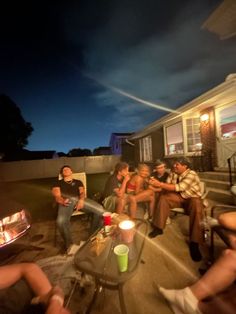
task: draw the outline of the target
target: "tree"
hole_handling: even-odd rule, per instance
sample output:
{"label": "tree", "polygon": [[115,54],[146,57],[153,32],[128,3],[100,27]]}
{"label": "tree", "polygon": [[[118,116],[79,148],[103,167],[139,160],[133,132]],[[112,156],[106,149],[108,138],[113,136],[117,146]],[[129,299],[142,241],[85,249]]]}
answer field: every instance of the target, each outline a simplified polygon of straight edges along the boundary
{"label": "tree", "polygon": [[75,149],[71,149],[68,153],[68,155],[67,153],[68,157],[78,157],[87,156],[91,156],[92,154],[91,150],[89,149],[73,148]]}
{"label": "tree", "polygon": [[0,114],[1,118],[0,131],[0,153],[2,153],[7,157],[4,159],[12,159],[11,156],[16,152],[18,152],[24,148],[28,143],[28,138],[31,134],[33,130],[31,123],[25,121],[18,106],[7,96],[2,94],[0,97]]}

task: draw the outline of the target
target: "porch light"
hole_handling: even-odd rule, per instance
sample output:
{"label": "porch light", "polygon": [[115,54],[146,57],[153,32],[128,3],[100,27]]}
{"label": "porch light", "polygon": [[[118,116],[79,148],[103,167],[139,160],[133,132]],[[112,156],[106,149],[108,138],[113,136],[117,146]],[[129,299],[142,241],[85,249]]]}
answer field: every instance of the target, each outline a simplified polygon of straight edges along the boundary
{"label": "porch light", "polygon": [[201,122],[207,122],[209,119],[209,115],[210,114],[206,113],[202,115],[201,116],[200,118]]}

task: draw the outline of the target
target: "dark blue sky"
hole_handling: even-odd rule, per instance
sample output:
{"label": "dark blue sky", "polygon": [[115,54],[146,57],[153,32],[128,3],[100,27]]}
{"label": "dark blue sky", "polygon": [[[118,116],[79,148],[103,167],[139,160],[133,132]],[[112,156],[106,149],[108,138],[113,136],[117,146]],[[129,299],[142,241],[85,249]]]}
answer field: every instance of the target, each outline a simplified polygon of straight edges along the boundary
{"label": "dark blue sky", "polygon": [[43,1],[9,2],[1,7],[0,32],[1,45],[0,54],[0,92],[8,95],[20,108],[24,119],[32,124],[34,131],[29,139],[28,150],[52,150],[68,152],[72,148],[88,148],[93,149],[99,146],[108,146],[111,132],[130,132],[137,131],[167,112],[149,107],[126,96],[119,94],[119,90],[150,102],[170,108],[176,108],[212,87],[221,83],[228,74],[236,71],[235,57],[236,53],[235,39],[220,41],[217,36],[201,29],[202,24],[211,12],[222,1],[216,0],[184,0],[180,1],[154,0],[104,0],[62,1],[53,2]]}

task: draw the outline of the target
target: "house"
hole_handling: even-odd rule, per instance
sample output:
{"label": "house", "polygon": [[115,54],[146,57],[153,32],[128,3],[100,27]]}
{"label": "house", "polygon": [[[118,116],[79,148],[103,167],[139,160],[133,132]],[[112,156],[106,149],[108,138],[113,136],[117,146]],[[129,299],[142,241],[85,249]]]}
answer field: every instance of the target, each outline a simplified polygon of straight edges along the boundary
{"label": "house", "polygon": [[110,142],[109,144],[111,148],[111,151],[113,155],[121,155],[122,153],[122,145],[126,143],[126,139],[133,133],[112,133],[110,138]]}
{"label": "house", "polygon": [[212,170],[216,167],[221,168],[227,168],[227,160],[236,150],[236,74],[231,74],[226,77],[224,82],[182,106],[178,108],[175,113],[170,113],[150,124],[140,131],[135,133],[128,137],[128,141],[133,143],[135,151],[134,155],[135,163],[143,162],[152,164],[158,158],[165,158],[167,161],[179,156],[185,156],[190,158],[195,163],[199,163],[197,166],[198,170]]}

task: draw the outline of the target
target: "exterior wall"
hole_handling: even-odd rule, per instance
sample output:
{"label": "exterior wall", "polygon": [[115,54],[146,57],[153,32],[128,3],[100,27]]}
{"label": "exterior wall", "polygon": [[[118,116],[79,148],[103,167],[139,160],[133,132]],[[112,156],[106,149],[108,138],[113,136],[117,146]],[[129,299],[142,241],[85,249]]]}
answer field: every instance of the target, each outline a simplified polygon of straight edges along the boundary
{"label": "exterior wall", "polygon": [[164,151],[164,139],[163,128],[157,130],[151,134],[152,138],[153,156],[153,161],[154,163],[156,159],[163,159],[164,157],[165,152]]}
{"label": "exterior wall", "polygon": [[[152,166],[153,166],[154,163],[156,159],[163,159],[164,157],[164,141],[163,128],[161,128],[150,134],[148,134],[144,137],[151,135],[152,141],[152,162],[148,162],[146,163]],[[134,161],[134,165],[137,166],[140,161],[139,138],[133,141],[135,145],[133,149],[134,149],[134,153],[133,157]]]}
{"label": "exterior wall", "polygon": [[210,115],[209,116],[209,120],[207,121],[202,121],[200,124],[200,128],[202,147],[202,158],[204,159],[204,163],[205,169],[203,170],[213,170],[213,168],[217,165],[217,161],[216,140],[216,131],[215,118],[214,107],[208,107],[208,108],[200,113],[201,115],[206,114]]}
{"label": "exterior wall", "polygon": [[124,142],[122,145],[122,161],[124,161],[128,163],[130,167],[131,172],[132,170],[135,166],[135,162],[134,153],[135,151],[134,146],[133,146],[129,144]]}
{"label": "exterior wall", "polygon": [[100,156],[78,157],[63,157],[56,159],[52,159],[36,160],[26,161],[4,162],[0,163],[0,182],[14,181],[43,178],[57,177],[60,168],[64,165],[70,165],[74,172],[85,172],[88,174],[102,173],[111,172],[114,168],[115,164],[120,161],[120,156],[109,155],[111,156]]}

